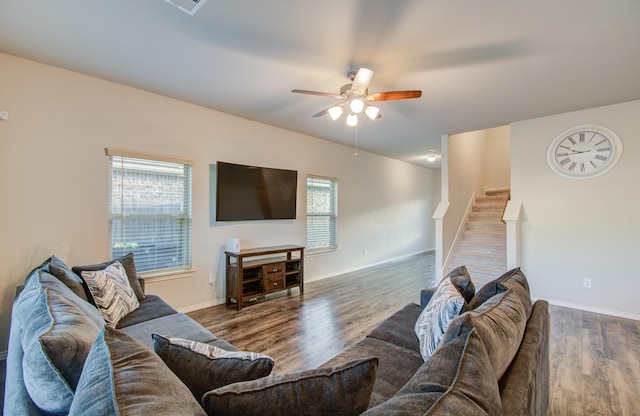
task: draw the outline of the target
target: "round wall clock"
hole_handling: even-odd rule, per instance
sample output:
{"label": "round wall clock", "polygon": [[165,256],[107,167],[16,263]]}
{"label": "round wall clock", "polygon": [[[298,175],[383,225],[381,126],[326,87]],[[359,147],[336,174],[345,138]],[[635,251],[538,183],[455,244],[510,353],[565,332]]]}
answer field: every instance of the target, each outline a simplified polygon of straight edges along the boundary
{"label": "round wall clock", "polygon": [[556,136],[549,145],[547,152],[547,161],[551,169],[560,176],[571,179],[587,179],[602,175],[614,167],[621,157],[623,149],[623,142],[616,133],[605,127],[597,125],[581,125],[569,129]]}

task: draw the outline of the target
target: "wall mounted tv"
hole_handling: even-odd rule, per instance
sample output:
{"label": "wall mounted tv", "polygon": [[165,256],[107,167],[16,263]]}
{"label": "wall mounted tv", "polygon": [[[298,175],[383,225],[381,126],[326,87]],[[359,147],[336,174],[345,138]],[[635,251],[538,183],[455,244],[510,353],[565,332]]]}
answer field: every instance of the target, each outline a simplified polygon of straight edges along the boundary
{"label": "wall mounted tv", "polygon": [[297,171],[235,164],[217,161],[216,196],[216,221],[274,220],[296,219]]}

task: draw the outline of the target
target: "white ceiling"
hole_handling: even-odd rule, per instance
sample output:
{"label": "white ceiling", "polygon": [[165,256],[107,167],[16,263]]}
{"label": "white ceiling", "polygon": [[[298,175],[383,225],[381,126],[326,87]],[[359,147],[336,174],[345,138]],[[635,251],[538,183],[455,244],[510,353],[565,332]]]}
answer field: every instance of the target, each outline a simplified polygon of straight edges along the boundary
{"label": "white ceiling", "polygon": [[310,117],[335,102],[331,98],[292,94],[294,88],[338,93],[349,70],[364,66],[376,71],[369,92],[420,88],[424,93],[420,99],[379,103],[383,116],[379,121],[362,120],[358,128],[358,143],[361,149],[429,167],[424,157],[431,148],[440,148],[440,136],[505,125],[515,121],[632,100],[640,99],[640,1],[636,0],[429,0],[208,0],[193,17],[161,0],[0,0],[0,51],[121,83],[250,119],[351,146],[355,144],[355,129],[327,117]]}

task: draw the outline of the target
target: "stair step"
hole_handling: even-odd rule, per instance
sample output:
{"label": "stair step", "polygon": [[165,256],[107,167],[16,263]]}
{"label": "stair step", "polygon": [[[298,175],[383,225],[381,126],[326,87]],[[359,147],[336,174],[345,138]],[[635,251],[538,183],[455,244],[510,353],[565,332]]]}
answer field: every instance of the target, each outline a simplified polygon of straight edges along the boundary
{"label": "stair step", "polygon": [[496,188],[492,189],[486,189],[485,191],[485,195],[490,196],[495,196],[499,195],[507,197],[510,195],[510,188]]}
{"label": "stair step", "polygon": [[506,256],[503,254],[492,254],[474,253],[464,254],[454,253],[452,257],[452,262],[459,264],[471,264],[471,266],[479,266],[492,268],[497,267],[502,267],[502,265],[506,264]]}
{"label": "stair step", "polygon": [[502,223],[502,208],[500,211],[486,212],[474,212],[472,211],[469,215],[469,222],[494,223]]}
{"label": "stair step", "polygon": [[464,243],[487,244],[506,244],[506,233],[490,233],[474,231],[464,231],[461,237],[460,243],[466,242]]}
{"label": "stair step", "polygon": [[495,257],[499,256],[504,257],[506,248],[505,249],[505,244],[477,244],[466,242],[460,242],[454,255],[468,255],[481,256],[485,255]]}
{"label": "stair step", "polygon": [[490,233],[496,233],[494,234],[502,233],[506,233],[506,224],[501,222],[495,223],[482,223],[466,222],[464,231],[470,231]]}
{"label": "stair step", "polygon": [[504,204],[473,204],[471,209],[471,213],[498,213],[502,214],[504,210]]}
{"label": "stair step", "polygon": [[507,196],[497,195],[499,196],[495,196],[491,195],[493,196],[476,196],[475,200],[475,204],[481,204],[479,205],[488,204],[505,204],[507,200]]}

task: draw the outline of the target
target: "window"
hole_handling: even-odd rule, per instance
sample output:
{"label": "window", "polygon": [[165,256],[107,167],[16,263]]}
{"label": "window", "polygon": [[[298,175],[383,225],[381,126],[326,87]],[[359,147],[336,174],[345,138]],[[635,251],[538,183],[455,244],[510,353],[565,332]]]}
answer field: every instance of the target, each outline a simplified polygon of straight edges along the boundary
{"label": "window", "polygon": [[191,270],[191,162],[168,158],[162,160],[154,156],[134,154],[130,152],[113,149],[105,149],[109,159],[109,217],[111,260],[133,252],[137,271],[143,275],[152,272],[167,272]]}
{"label": "window", "polygon": [[337,249],[338,245],[337,229],[338,225],[338,185],[337,180],[333,179],[309,176],[307,179],[307,248],[308,252],[312,252],[328,251]]}

